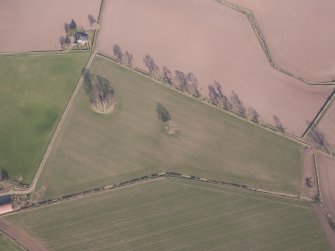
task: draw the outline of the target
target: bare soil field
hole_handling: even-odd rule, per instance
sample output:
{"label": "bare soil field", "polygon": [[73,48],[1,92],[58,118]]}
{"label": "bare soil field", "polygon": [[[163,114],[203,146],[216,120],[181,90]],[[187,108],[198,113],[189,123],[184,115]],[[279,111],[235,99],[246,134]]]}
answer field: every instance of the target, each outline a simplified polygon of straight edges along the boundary
{"label": "bare soil field", "polygon": [[326,142],[327,147],[329,151],[334,152],[335,152],[335,106],[335,102],[333,102],[330,106],[328,110],[325,114],[321,121],[319,122],[318,127],[319,132],[320,132],[324,135]]}
{"label": "bare soil field", "polygon": [[334,219],[335,217],[335,182],[334,184],[335,176],[335,160],[329,158],[324,155],[319,154],[317,157],[318,168],[320,181],[321,194],[323,203],[324,203],[328,211],[332,216]]}
{"label": "bare soil field", "polygon": [[84,29],[92,29],[88,16],[90,15],[97,20],[101,0],[59,0],[55,1],[35,0],[26,1],[22,0],[1,0],[0,17],[0,52],[21,52],[32,51],[57,50],[61,50],[60,38],[65,35],[65,28],[64,24],[70,22],[73,18],[78,26],[83,26]]}
{"label": "bare soil field", "polygon": [[224,93],[229,97],[233,90],[244,103],[246,107],[252,106],[260,115],[262,121],[274,124],[273,115],[277,116],[287,131],[300,136],[306,127],[306,121],[313,118],[330,93],[331,88],[324,88],[312,87],[285,75],[273,69],[270,65],[246,17],[239,13],[212,0],[187,0],[183,1],[173,0],[144,0],[136,2],[128,0],[111,0],[105,2],[102,25],[97,46],[97,50],[107,55],[113,55],[113,45],[118,44],[123,51],[128,51],[133,54],[135,66],[145,69],[143,59],[146,54],[150,55],[161,69],[165,64],[173,71],[193,72],[197,77],[199,84],[199,89],[203,94],[207,94],[207,86],[215,80],[221,83]]}
{"label": "bare soil field", "polygon": [[335,8],[335,2],[331,0],[315,1],[317,0],[283,0],[279,1],[275,0],[228,0],[231,2],[252,10],[255,15],[258,22],[268,44],[271,53],[275,62],[281,66],[294,73],[313,81],[323,81],[335,79],[335,61],[334,57],[335,43],[335,35],[331,24],[335,22],[335,18],[334,14]]}
{"label": "bare soil field", "polygon": [[326,216],[325,217],[324,209],[319,205],[315,205],[313,209],[320,222],[321,226],[324,231],[331,246],[335,249],[335,232],[333,231],[328,223],[328,220]]}

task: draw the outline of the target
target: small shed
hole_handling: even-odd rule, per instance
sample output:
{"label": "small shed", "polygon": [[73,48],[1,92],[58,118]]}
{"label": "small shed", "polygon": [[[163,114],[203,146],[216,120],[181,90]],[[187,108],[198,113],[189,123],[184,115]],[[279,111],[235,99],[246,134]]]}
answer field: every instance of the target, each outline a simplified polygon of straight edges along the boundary
{"label": "small shed", "polygon": [[89,41],[88,34],[84,32],[77,32],[75,35],[76,44],[77,43],[81,45],[85,45],[88,44]]}
{"label": "small shed", "polygon": [[4,196],[0,196],[0,215],[3,214],[10,212],[14,211],[13,210],[11,203],[11,200],[10,195],[2,195]]}

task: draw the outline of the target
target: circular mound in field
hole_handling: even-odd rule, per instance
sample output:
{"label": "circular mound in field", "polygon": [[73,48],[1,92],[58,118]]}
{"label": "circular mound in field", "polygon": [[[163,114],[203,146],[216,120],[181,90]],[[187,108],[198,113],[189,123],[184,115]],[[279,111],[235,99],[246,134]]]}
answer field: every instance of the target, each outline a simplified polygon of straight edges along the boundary
{"label": "circular mound in field", "polygon": [[170,120],[166,122],[164,127],[167,133],[171,135],[175,135],[177,133],[178,129],[177,124],[172,120]]}
{"label": "circular mound in field", "polygon": [[106,105],[107,104],[99,103],[95,104],[91,104],[91,109],[95,112],[101,114],[107,114],[111,113],[115,110],[116,104],[116,100],[111,103]]}

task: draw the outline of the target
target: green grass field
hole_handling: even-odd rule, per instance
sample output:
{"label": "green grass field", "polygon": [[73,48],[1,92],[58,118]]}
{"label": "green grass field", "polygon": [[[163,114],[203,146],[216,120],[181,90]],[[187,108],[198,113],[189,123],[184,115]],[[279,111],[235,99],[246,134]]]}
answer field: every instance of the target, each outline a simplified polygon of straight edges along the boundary
{"label": "green grass field", "polygon": [[[106,115],[97,114],[91,110],[88,98],[83,88],[74,104],[73,108],[55,145],[54,151],[47,163],[38,186],[40,188],[47,183],[46,197],[53,197],[126,180],[148,174],[165,170],[175,171],[191,175],[223,180],[252,185],[262,188],[293,193],[298,193],[301,179],[301,166],[300,145],[248,123],[156,83],[147,78],[123,68],[116,64],[97,58],[93,63],[90,71],[109,79],[116,92],[118,103],[116,111],[112,114]],[[155,110],[158,102],[167,108],[178,129],[176,134],[170,135],[166,132],[162,123],[158,118]]]}
{"label": "green grass field", "polygon": [[12,240],[7,237],[7,236],[0,232],[0,250],[9,251],[23,251],[23,249],[16,243]]}
{"label": "green grass field", "polygon": [[169,178],[130,186],[86,198],[82,198],[11,215],[4,218],[17,225],[43,242],[51,250],[177,250],[267,250],[300,250],[323,251],[330,250],[326,239],[315,216],[310,204],[256,193],[234,188],[230,188],[191,181],[173,179]]}
{"label": "green grass field", "polygon": [[71,94],[80,76],[81,72],[89,57],[89,53],[82,53],[80,54],[54,55],[29,55],[7,56],[0,56],[0,164],[0,168],[5,168],[8,172],[10,177],[14,180],[21,176],[24,183],[30,183],[42,157],[50,139],[56,123],[60,117]]}

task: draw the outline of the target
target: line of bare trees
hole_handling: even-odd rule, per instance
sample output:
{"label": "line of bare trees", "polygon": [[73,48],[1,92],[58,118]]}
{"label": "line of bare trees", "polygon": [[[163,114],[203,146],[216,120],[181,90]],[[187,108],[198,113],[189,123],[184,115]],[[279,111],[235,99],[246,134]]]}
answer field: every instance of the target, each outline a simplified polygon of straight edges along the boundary
{"label": "line of bare trees", "polygon": [[[208,94],[209,98],[202,96],[198,88],[198,81],[196,77],[192,72],[186,73],[179,70],[171,71],[169,67],[165,65],[161,70],[154,60],[150,55],[145,55],[143,61],[147,69],[149,76],[154,79],[162,82],[168,84],[168,85],[197,98],[200,98],[222,109],[233,112],[258,124],[260,123],[260,116],[256,109],[252,107],[246,108],[243,102],[233,90],[229,97],[223,92],[221,84],[216,81],[208,85]],[[134,59],[132,54],[127,51],[123,54],[119,45],[113,45],[113,52],[115,60],[120,63],[128,66],[132,68],[134,67]],[[274,125],[278,131],[285,133],[285,128],[278,117],[275,114],[273,117]]]}
{"label": "line of bare trees", "polygon": [[123,52],[122,51],[120,46],[116,44],[116,45],[113,46],[113,54],[115,58],[115,60],[119,63],[127,66],[133,69],[134,65],[134,58],[132,54],[127,51]]}

